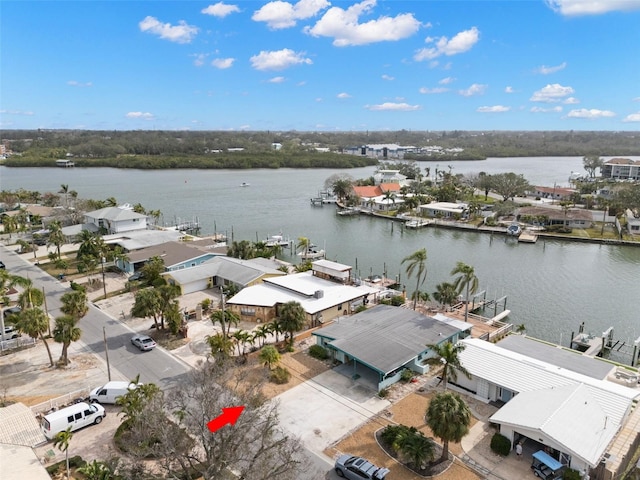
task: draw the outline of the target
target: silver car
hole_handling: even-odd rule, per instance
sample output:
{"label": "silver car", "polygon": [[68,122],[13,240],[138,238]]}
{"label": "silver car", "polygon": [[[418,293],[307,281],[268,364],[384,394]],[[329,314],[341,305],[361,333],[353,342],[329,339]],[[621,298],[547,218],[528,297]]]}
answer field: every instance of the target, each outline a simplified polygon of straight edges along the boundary
{"label": "silver car", "polygon": [[346,478],[350,480],[384,480],[389,472],[388,468],[378,467],[361,457],[346,455],[342,455],[335,461],[335,470],[338,476]]}
{"label": "silver car", "polygon": [[156,347],[156,343],[150,336],[142,334],[135,334],[131,339],[131,343],[142,351],[146,351],[151,350]]}

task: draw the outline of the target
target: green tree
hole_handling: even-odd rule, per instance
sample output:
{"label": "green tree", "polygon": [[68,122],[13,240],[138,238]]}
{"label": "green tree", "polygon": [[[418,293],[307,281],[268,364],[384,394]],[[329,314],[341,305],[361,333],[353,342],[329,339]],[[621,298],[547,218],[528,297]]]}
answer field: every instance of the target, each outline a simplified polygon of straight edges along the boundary
{"label": "green tree", "polygon": [[70,476],[70,471],[68,451],[70,441],[73,436],[71,432],[71,427],[68,427],[65,431],[59,432],[54,436],[53,441],[53,446],[58,448],[60,451],[65,453],[66,465],[66,476],[67,480],[69,480]]}
{"label": "green tree", "polygon": [[77,251],[76,258],[80,260],[86,256],[95,259],[100,256],[99,240],[97,240],[102,238],[97,234],[88,230],[82,230],[78,236],[75,242],[80,244],[80,245]]}
{"label": "green tree", "polygon": [[83,317],[85,316],[88,311],[87,296],[85,291],[79,290],[73,290],[62,295],[61,300],[62,303],[61,310],[65,315],[71,316],[76,323]]}
{"label": "green tree", "polygon": [[591,156],[587,156],[583,157],[583,163],[584,169],[588,172],[590,178],[595,178],[596,170],[604,165],[604,161],[598,156],[593,155]]}
{"label": "green tree", "polygon": [[160,319],[162,314],[161,299],[158,291],[153,288],[146,288],[136,292],[134,299],[134,304],[131,309],[131,315],[139,318],[152,317],[156,329],[161,329]]}
{"label": "green tree", "polygon": [[294,333],[300,330],[305,326],[306,314],[301,304],[296,301],[290,301],[281,305],[278,309],[278,323],[283,331],[287,332],[290,347],[293,346],[294,338]]}
{"label": "green tree", "polygon": [[303,258],[304,259],[306,259],[308,255],[309,250],[311,246],[311,243],[308,237],[298,237],[298,242],[296,247],[296,251],[300,251],[304,253]]}
{"label": "green tree", "polygon": [[273,332],[271,324],[262,324],[257,327],[254,330],[253,336],[254,340],[259,340],[259,347],[263,348],[266,338]]}
{"label": "green tree", "polygon": [[443,365],[441,382],[446,390],[449,377],[455,382],[457,379],[457,372],[464,374],[468,378],[472,377],[466,368],[461,363],[459,355],[465,348],[465,345],[459,342],[455,344],[449,341],[441,344],[434,344],[428,345],[429,349],[434,352],[434,356],[429,358],[428,361],[431,365]]}
{"label": "green tree", "polygon": [[56,250],[56,255],[57,259],[61,259],[61,247],[66,243],[66,239],[62,231],[62,225],[59,220],[55,220],[48,225],[49,234],[47,242],[47,247],[55,246]]}
{"label": "green tree", "polygon": [[165,284],[155,288],[159,298],[160,318],[160,328],[165,329],[165,321],[167,314],[173,307],[181,293],[181,290],[179,286],[174,284]]}
{"label": "green tree", "polygon": [[115,478],[114,474],[110,467],[106,463],[96,460],[91,461],[93,462],[87,462],[84,466],[77,468],[78,472],[82,473],[88,480],[111,480]]}
{"label": "green tree", "polygon": [[245,330],[238,330],[233,333],[232,337],[235,341],[239,356],[246,356],[246,345],[252,341],[252,337],[251,333]]}
{"label": "green tree", "polygon": [[68,365],[69,362],[68,357],[68,348],[72,341],[78,341],[81,337],[81,329],[77,327],[75,319],[69,315],[64,315],[56,318],[55,321],[55,326],[53,332],[53,337],[55,341],[62,344],[62,350],[59,362],[62,365]]}
{"label": "green tree", "polygon": [[119,414],[123,416],[124,421],[131,423],[136,421],[148,403],[153,400],[156,396],[162,393],[159,387],[153,383],[140,384],[139,374],[130,383],[126,393],[116,399],[116,404],[122,408]]}
{"label": "green tree", "polygon": [[347,178],[338,178],[331,184],[331,189],[334,195],[341,201],[349,197],[353,194],[353,186],[352,182]]}
{"label": "green tree", "polygon": [[414,298],[413,309],[416,309],[418,297],[417,292],[420,292],[420,287],[426,279],[427,273],[426,263],[427,257],[427,252],[425,248],[423,248],[404,258],[401,263],[407,263],[406,272],[410,279],[416,273],[416,286],[415,290],[416,294]]}
{"label": "green tree", "polygon": [[270,370],[272,370],[273,366],[277,365],[280,360],[280,355],[276,348],[272,345],[267,345],[262,348],[260,352],[259,357],[260,362]]}
{"label": "green tree", "polygon": [[210,320],[211,320],[214,326],[218,323],[221,325],[222,335],[226,338],[228,338],[230,334],[229,330],[230,330],[231,325],[238,326],[240,319],[238,315],[233,312],[223,308],[223,309],[214,311],[210,316]]}
{"label": "green tree", "polygon": [[205,339],[211,350],[211,354],[215,357],[223,356],[221,357],[224,358],[230,356],[233,348],[233,341],[228,337],[220,333],[210,336],[206,336]]}
{"label": "green tree", "polygon": [[50,347],[44,335],[50,328],[48,315],[41,308],[27,308],[20,311],[17,327],[17,329],[33,338],[40,338],[43,342],[47,351],[50,362],[50,366],[53,367],[54,363]]}
{"label": "green tree", "polygon": [[476,275],[473,267],[461,262],[457,262],[456,267],[451,271],[451,275],[458,275],[454,283],[456,289],[459,295],[464,288],[465,292],[465,323],[468,319],[469,303],[469,298],[470,294],[475,294],[479,285],[479,281]]}
{"label": "green tree", "polygon": [[503,201],[507,201],[508,199],[512,199],[516,196],[526,194],[524,193],[532,187],[522,174],[516,174],[512,172],[507,173],[495,174],[491,176],[491,184],[492,190],[499,194],[503,197]]}
{"label": "green tree", "polygon": [[233,241],[227,252],[228,256],[241,259],[251,259],[256,257],[256,250],[253,244],[247,240],[243,240],[239,242]]}
{"label": "green tree", "polygon": [[441,461],[448,461],[449,449],[449,442],[452,441],[458,443],[469,431],[469,426],[471,422],[471,413],[469,407],[457,393],[447,391],[435,394],[432,398],[426,412],[426,422],[436,437],[440,438],[443,442],[443,452],[441,457]]}
{"label": "green tree", "polygon": [[421,432],[413,432],[409,435],[403,436],[398,443],[399,449],[403,456],[418,469],[424,469],[429,461],[432,461],[434,456],[434,443]]}
{"label": "green tree", "polygon": [[457,299],[458,293],[456,288],[454,284],[446,282],[442,282],[436,286],[436,290],[433,294],[434,299],[443,305],[452,305]]}
{"label": "green tree", "polygon": [[165,283],[161,275],[166,269],[164,261],[161,257],[155,256],[148,260],[141,269],[144,275],[144,277],[150,285],[155,285]]}

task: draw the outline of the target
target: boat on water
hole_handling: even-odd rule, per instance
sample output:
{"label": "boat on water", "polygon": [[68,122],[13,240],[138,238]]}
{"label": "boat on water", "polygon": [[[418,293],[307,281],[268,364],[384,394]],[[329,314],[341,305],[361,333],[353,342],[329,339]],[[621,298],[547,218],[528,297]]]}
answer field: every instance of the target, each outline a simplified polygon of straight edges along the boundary
{"label": "boat on water", "polygon": [[246,182],[243,182],[239,185],[242,187],[246,187],[250,186],[250,184]]}
{"label": "boat on water", "polygon": [[360,214],[360,210],[356,208],[343,208],[345,209],[340,209],[335,212],[339,215],[343,216],[358,215]]}
{"label": "boat on water", "polygon": [[513,236],[517,236],[521,234],[522,232],[521,226],[513,222],[507,229],[507,235]]}
{"label": "boat on water", "polygon": [[306,260],[320,259],[324,258],[325,254],[325,249],[320,249],[315,245],[311,244],[308,248],[302,251],[297,254],[301,259]]}
{"label": "boat on water", "polygon": [[419,220],[413,219],[415,220],[410,220],[404,223],[406,228],[415,229],[425,227],[429,225],[431,223],[427,220]]}
{"label": "boat on water", "polygon": [[280,232],[280,234],[276,235],[269,236],[264,242],[267,247],[273,247],[277,246],[284,247],[288,247],[292,244],[292,240],[288,237],[283,236]]}

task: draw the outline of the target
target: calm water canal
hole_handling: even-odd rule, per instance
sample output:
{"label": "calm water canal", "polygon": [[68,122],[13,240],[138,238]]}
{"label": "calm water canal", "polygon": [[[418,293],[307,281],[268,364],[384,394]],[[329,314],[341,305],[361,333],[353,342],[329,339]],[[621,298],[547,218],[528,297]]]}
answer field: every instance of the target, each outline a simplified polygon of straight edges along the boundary
{"label": "calm water canal", "polygon": [[[632,342],[640,335],[637,300],[640,296],[640,248],[550,241],[533,244],[519,244],[504,237],[441,229],[404,230],[399,223],[367,217],[344,217],[336,215],[334,206],[312,207],[309,201],[336,170],[199,170],[143,171],[138,170],[59,168],[23,169],[0,167],[0,189],[5,190],[25,189],[57,192],[64,183],[84,198],[102,199],[114,196],[119,202],[141,203],[146,209],[160,209],[166,223],[198,219],[205,233],[222,232],[237,240],[256,240],[281,232],[294,238],[304,235],[326,250],[329,259],[352,265],[362,276],[385,273],[392,278],[398,277],[412,292],[413,280],[407,280],[401,260],[424,246],[428,253],[428,281],[423,290],[433,292],[438,283],[451,280],[450,272],[458,260],[474,266],[482,290],[486,290],[488,300],[507,296],[507,308],[511,310],[510,321],[516,324],[524,323],[530,335],[567,345],[571,333],[584,321],[588,331],[597,334],[613,325],[616,339]],[[583,172],[582,157],[489,159],[479,162],[450,162],[437,168],[452,168],[452,173],[500,173],[512,171],[523,174],[531,183],[541,185],[566,185],[571,172]],[[375,168],[343,170],[356,179],[373,175]],[[240,188],[242,182],[250,183],[250,187]],[[423,164],[433,171],[435,164]]]}

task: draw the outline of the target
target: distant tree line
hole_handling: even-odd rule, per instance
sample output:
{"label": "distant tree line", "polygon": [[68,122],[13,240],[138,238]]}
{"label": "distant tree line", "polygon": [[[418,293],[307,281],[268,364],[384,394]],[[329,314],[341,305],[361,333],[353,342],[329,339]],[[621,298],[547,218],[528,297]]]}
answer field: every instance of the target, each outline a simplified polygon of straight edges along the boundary
{"label": "distant tree line", "polygon": [[[439,146],[444,149],[460,147],[463,151],[428,155],[407,154],[406,160],[423,161],[475,160],[491,157],[553,156],[625,156],[640,155],[640,145],[634,132],[570,131],[413,131],[407,130],[380,132],[274,132],[268,131],[246,132],[198,131],[99,131],[77,130],[4,130],[2,139],[15,154],[3,162],[8,166],[50,166],[54,160],[71,155],[78,166],[106,166],[120,168],[220,168],[228,169],[261,168],[352,168],[377,164],[375,159],[352,155],[339,155],[345,148],[370,144],[391,143],[407,146]],[[227,149],[243,149],[230,153]],[[329,151],[317,152],[318,147]]]}

